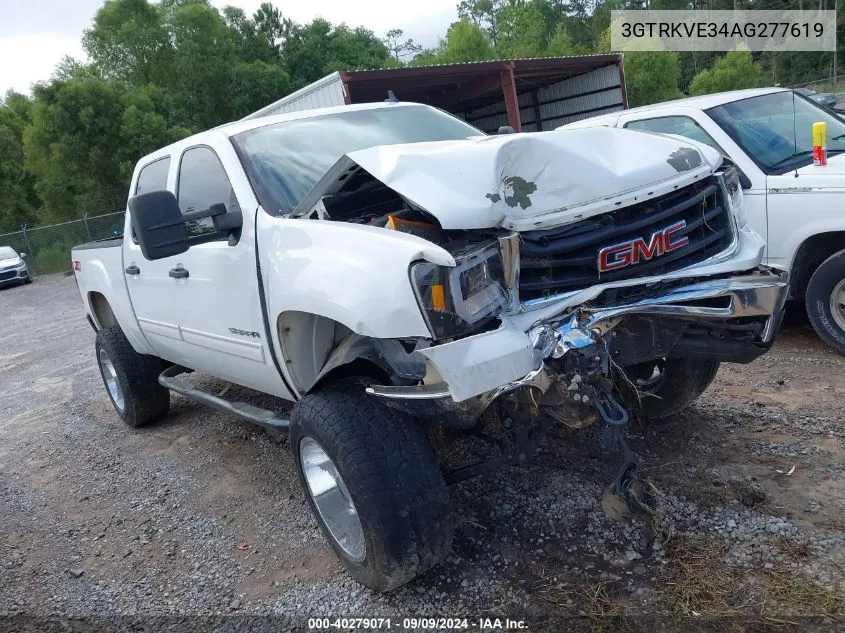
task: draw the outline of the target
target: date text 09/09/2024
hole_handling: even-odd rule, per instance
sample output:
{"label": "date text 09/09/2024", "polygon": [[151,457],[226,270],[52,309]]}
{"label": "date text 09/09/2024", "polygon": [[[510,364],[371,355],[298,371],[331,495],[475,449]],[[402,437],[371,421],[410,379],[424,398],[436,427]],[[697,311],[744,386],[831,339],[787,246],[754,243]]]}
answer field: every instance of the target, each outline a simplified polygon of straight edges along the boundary
{"label": "date text 09/09/2024", "polygon": [[397,619],[393,618],[308,618],[308,630],[389,630],[393,629],[410,630],[427,630],[431,629],[442,630],[466,630],[470,629],[483,630],[526,630],[528,627],[524,620],[513,620],[506,618],[410,618]]}

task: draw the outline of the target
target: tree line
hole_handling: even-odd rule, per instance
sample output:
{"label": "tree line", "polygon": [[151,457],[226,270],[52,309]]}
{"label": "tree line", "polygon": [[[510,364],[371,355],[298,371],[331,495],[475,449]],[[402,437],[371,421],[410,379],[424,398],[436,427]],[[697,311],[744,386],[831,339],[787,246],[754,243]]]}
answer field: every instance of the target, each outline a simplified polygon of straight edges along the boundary
{"label": "tree line", "polygon": [[[134,165],[141,156],[191,134],[244,116],[334,71],[370,69],[528,57],[577,55],[610,52],[610,12],[614,9],[664,9],[797,8],[804,0],[462,0],[457,8],[459,20],[452,24],[436,46],[425,49],[397,28],[380,38],[367,28],[333,24],[320,18],[303,25],[286,18],[276,6],[266,2],[251,16],[231,5],[218,11],[208,0],[106,0],[81,40],[89,62],[65,58],[47,81],[37,83],[29,95],[9,91],[0,101],[0,232],[16,230],[20,224],[44,224],[79,217],[82,212],[115,211],[115,202],[124,198]],[[829,75],[833,53],[699,53],[638,52],[624,55],[629,104],[633,106],[695,94],[778,83],[784,86]],[[845,20],[845,0],[835,0],[840,4],[839,19]]]}

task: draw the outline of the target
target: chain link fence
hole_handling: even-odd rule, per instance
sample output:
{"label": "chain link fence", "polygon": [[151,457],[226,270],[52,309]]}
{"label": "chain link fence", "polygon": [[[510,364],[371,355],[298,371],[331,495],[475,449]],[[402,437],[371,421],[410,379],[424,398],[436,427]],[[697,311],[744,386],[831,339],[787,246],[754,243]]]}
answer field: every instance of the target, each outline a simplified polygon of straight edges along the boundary
{"label": "chain link fence", "polygon": [[69,271],[72,267],[70,253],[72,247],[85,242],[111,238],[123,234],[125,210],[93,216],[85,215],[80,219],[49,225],[30,228],[22,224],[19,231],[0,233],[0,246],[12,246],[18,253],[27,253],[27,262],[31,272],[38,274]]}

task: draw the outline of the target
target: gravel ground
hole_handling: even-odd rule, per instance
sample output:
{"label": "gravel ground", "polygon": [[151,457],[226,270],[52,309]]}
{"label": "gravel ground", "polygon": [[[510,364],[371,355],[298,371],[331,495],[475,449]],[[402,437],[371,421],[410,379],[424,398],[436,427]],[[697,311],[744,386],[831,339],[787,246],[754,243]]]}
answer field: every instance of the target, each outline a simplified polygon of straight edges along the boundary
{"label": "gravel ground", "polygon": [[33,285],[0,291],[0,617],[0,630],[33,629],[29,617],[96,618],[127,631],[133,618],[171,630],[269,630],[284,621],[265,616],[294,618],[282,628],[304,627],[302,616],[382,616],[403,617],[448,616],[469,619],[469,628],[479,628],[478,617],[523,619],[529,630],[593,630],[756,629],[769,626],[842,630],[845,614],[845,360],[820,344],[800,314],[791,315],[773,351],[749,366],[723,365],[713,386],[690,410],[657,427],[632,429],[631,445],[642,459],[643,472],[661,492],[661,521],[656,539],[654,525],[611,521],[602,510],[601,496],[618,463],[598,454],[585,436],[564,428],[552,430],[535,462],[454,486],[451,493],[459,523],[452,554],[442,566],[390,595],[376,595],[349,579],[336,561],[304,503],[284,439],[174,395],[171,417],[150,429],[130,430],[117,418],[103,388],[93,355],[94,335],[85,320],[73,279],[61,275],[38,277]]}

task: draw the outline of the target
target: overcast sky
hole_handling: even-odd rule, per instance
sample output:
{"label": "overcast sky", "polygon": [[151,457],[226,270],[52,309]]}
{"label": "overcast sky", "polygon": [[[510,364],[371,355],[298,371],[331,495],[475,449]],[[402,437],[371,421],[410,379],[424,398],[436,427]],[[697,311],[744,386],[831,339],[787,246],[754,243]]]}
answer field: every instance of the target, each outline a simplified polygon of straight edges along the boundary
{"label": "overcast sky", "polygon": [[[104,0],[0,0],[0,96],[10,88],[27,93],[32,83],[49,78],[55,65],[67,54],[81,60],[85,58],[80,43],[81,37]],[[345,22],[351,26],[363,25],[382,38],[390,28],[402,28],[406,35],[429,47],[435,45],[456,16],[457,0],[429,0],[413,2],[406,0],[363,0],[357,3],[345,0],[277,0],[273,3],[282,11],[283,15],[300,23],[307,22],[316,17],[322,17],[333,23]],[[242,8],[250,15],[258,8],[262,0],[211,0],[215,6],[235,5]]]}

